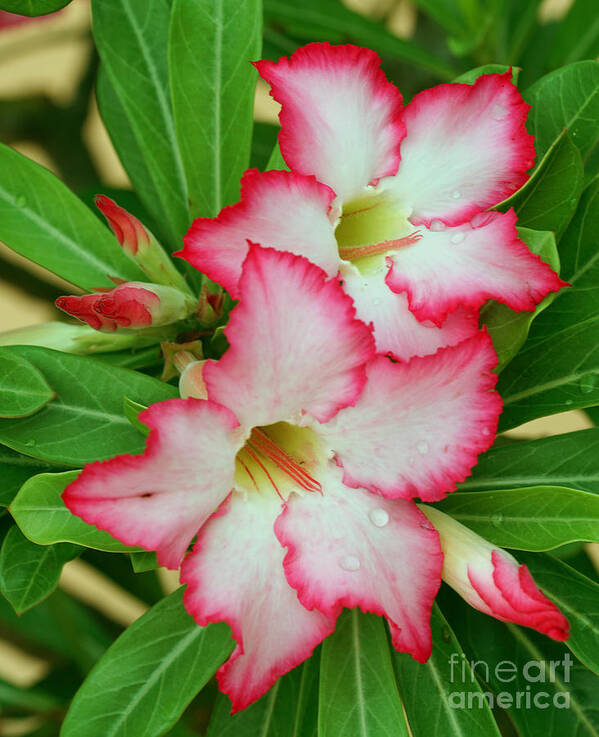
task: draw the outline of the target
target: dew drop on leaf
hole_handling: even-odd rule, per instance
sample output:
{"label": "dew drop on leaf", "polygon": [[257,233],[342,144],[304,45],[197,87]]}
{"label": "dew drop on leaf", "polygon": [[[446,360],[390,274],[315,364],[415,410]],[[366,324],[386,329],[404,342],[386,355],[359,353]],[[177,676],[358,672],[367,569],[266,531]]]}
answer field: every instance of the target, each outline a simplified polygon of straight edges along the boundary
{"label": "dew drop on leaf", "polygon": [[447,643],[450,642],[451,638],[451,634],[449,629],[447,626],[443,626],[442,629],[441,634],[443,641]]}
{"label": "dew drop on leaf", "polygon": [[502,513],[500,512],[499,512],[491,516],[491,521],[493,525],[498,526],[502,523],[504,518]]}
{"label": "dew drop on leaf", "polygon": [[597,374],[590,374],[583,377],[580,382],[579,387],[581,392],[585,394],[590,393],[596,388],[597,382]]}

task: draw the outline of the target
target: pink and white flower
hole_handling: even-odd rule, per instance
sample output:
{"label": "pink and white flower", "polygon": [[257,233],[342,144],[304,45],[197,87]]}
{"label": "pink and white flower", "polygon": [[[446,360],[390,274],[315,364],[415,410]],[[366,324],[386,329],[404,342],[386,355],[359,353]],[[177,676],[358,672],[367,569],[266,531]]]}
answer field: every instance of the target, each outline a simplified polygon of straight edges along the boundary
{"label": "pink and white flower", "polygon": [[421,505],[422,510],[430,520],[439,534],[444,557],[442,576],[444,581],[460,594],[473,607],[500,620],[530,627],[558,641],[568,640],[569,635],[569,622],[556,606],[539,590],[526,566],[518,564],[517,560],[504,550],[493,545],[451,517],[428,505]]}
{"label": "pink and white flower", "polygon": [[[160,563],[174,569],[181,565],[186,607],[201,625],[223,620],[229,623],[238,646],[218,674],[221,689],[231,697],[235,710],[244,708],[268,689],[280,675],[297,665],[332,631],[341,608],[358,606],[388,618],[395,647],[424,662],[431,651],[429,612],[440,583],[442,556],[437,532],[410,497],[436,501],[467,476],[478,455],[492,443],[502,402],[493,390],[496,358],[488,336],[483,331],[458,346],[441,349],[437,354],[398,364],[375,352],[371,329],[356,318],[352,301],[324,271],[301,256],[252,245],[243,264],[237,294],[240,298],[225,331],[230,347],[220,360],[200,363],[201,381],[192,382],[199,398],[175,399],[153,405],[139,416],[150,429],[145,453],[90,464],[64,492],[64,501],[71,511],[130,545],[156,551]],[[186,551],[197,534],[192,553]]]}
{"label": "pink and white flower", "polygon": [[291,172],[247,172],[242,182],[242,201],[222,211],[216,219],[199,218],[191,227],[180,255],[237,297],[239,277],[249,242],[305,255],[332,277],[339,276],[356,305],[358,317],[373,324],[378,350],[402,359],[434,353],[439,347],[456,344],[476,331],[477,309],[488,299],[496,299],[516,310],[532,310],[547,293],[560,289],[564,282],[518,238],[515,214],[487,211],[523,185],[534,162],[534,143],[524,126],[529,107],[511,82],[510,73],[483,75],[473,84],[444,84],[418,94],[404,109],[400,93],[379,68],[380,59],[371,49],[315,43],[299,49],[288,59],[256,62],[259,73],[271,86],[271,95],[281,103],[279,145]]}

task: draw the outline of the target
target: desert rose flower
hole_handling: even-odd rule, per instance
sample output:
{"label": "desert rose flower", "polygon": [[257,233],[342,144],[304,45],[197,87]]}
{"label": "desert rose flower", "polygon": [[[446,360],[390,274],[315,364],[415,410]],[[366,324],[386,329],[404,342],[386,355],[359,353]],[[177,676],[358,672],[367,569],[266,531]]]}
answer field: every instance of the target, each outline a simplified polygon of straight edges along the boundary
{"label": "desert rose flower", "polygon": [[96,195],[95,204],[103,214],[123,250],[144,272],[150,281],[160,284],[164,284],[178,289],[183,292],[192,294],[183,276],[178,272],[171,259],[152,233],[135,217],[111,199],[103,195]]}
{"label": "desert rose flower", "polygon": [[94,329],[109,332],[114,331],[118,328],[130,328],[134,329],[163,326],[188,317],[196,307],[196,301],[191,296],[171,287],[143,282],[126,282],[109,291],[80,296],[64,296],[57,299],[55,304],[62,310],[86,323]]}
{"label": "desert rose flower", "polygon": [[451,517],[428,505],[420,506],[439,534],[444,557],[442,576],[445,581],[475,608],[500,620],[530,627],[543,633],[555,640],[562,641],[569,638],[569,622],[555,605],[539,590],[526,566],[520,565],[512,555],[490,543]]}
{"label": "desert rose flower", "polygon": [[[230,624],[238,646],[218,674],[220,686],[239,710],[261,696],[279,676],[296,666],[332,631],[341,608],[359,606],[389,619],[394,646],[424,662],[431,651],[430,610],[440,582],[442,559],[437,532],[411,499],[416,494],[428,501],[440,499],[468,474],[478,455],[493,442],[501,402],[494,388],[496,357],[486,332],[430,356],[399,364],[375,352],[371,329],[356,318],[352,302],[337,283],[305,258],[252,245],[244,263],[238,289],[239,301],[225,330],[230,347],[219,361],[189,364],[202,374],[188,384],[199,398],[175,399],[153,405],[139,415],[150,430],[144,455],[124,456],[88,465],[63,494],[68,509],[128,544],[156,551],[160,563],[174,569],[182,564],[181,581],[187,585],[184,604],[200,625],[223,620]],[[197,534],[192,553],[186,551]]]}
{"label": "desert rose flower", "polygon": [[524,127],[528,109],[508,74],[483,75],[473,84],[443,84],[420,93],[404,109],[400,92],[381,72],[379,57],[370,49],[315,43],[299,49],[288,59],[255,63],[260,74],[271,86],[271,95],[281,103],[279,145],[290,171],[247,172],[242,182],[242,202],[224,209],[216,219],[197,218],[187,235],[181,255],[236,297],[241,267],[250,242],[304,255],[333,277],[339,275],[356,305],[358,317],[373,324],[378,349],[402,359],[433,353],[442,346],[455,344],[476,331],[477,309],[490,297],[518,310],[533,310],[542,298],[565,283],[517,237],[515,212],[500,213],[488,211],[523,185],[534,162],[533,140]]}

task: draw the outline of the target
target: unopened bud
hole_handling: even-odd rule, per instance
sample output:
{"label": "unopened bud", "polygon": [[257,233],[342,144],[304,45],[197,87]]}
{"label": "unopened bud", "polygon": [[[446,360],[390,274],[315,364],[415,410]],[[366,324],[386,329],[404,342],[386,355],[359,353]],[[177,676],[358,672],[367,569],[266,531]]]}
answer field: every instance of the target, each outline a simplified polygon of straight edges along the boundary
{"label": "unopened bud", "polygon": [[191,293],[189,287],[181,274],[177,270],[169,256],[152,233],[138,219],[116,203],[111,199],[103,195],[96,195],[95,203],[105,217],[116,238],[126,254],[140,267],[152,282],[173,287],[187,293]]}
{"label": "unopened bud", "polygon": [[126,282],[109,291],[80,296],[70,296],[60,297],[55,304],[65,312],[83,321],[96,330],[108,332],[115,331],[118,327],[136,329],[166,325],[187,318],[195,309],[195,300],[191,296],[169,286],[139,282]]}
{"label": "unopened bud", "polygon": [[207,399],[207,391],[205,382],[203,378],[203,368],[206,360],[188,363],[181,374],[179,382],[179,389],[181,397],[185,399],[190,398],[203,399]]}

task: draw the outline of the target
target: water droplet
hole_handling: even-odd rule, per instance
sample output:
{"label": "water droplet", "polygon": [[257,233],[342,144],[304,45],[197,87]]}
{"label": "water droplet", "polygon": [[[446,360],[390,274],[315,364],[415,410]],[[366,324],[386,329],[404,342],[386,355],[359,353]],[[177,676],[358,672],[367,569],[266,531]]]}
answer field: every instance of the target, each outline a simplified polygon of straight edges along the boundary
{"label": "water droplet", "polygon": [[481,430],[482,435],[486,437],[489,436],[490,432],[489,428],[485,427]]}
{"label": "water droplet", "polygon": [[26,441],[25,442],[25,446],[30,447],[32,447],[36,445],[36,441],[34,439],[30,439]]}
{"label": "water droplet", "polygon": [[503,514],[500,512],[495,514],[491,516],[491,521],[493,525],[498,526],[503,522]]}
{"label": "water droplet", "polygon": [[414,456],[410,456],[408,459],[408,463],[411,465],[413,465],[415,461],[415,457]]}
{"label": "water droplet", "polygon": [[526,162],[525,167],[526,165],[526,169],[530,169],[534,164],[534,159],[528,159]]}
{"label": "water droplet", "polygon": [[419,454],[424,455],[429,452],[429,446],[427,442],[425,441],[421,441],[417,446],[417,450]]}
{"label": "water droplet", "polygon": [[446,224],[439,220],[433,220],[430,225],[430,231],[435,232],[441,232],[445,230],[446,228]]}
{"label": "water droplet", "polygon": [[569,405],[573,404],[573,400],[571,399],[569,399],[565,401],[566,406],[567,405]]}
{"label": "water droplet", "polygon": [[344,570],[349,572],[353,572],[359,570],[361,565],[359,559],[352,555],[347,555],[342,558],[339,562],[340,567]]}
{"label": "water droplet", "polygon": [[376,508],[371,510],[369,514],[370,521],[377,527],[381,528],[387,526],[389,519],[389,515],[384,509],[380,508]]}
{"label": "water droplet", "polygon": [[451,243],[455,244],[459,244],[463,241],[465,236],[463,232],[456,232],[456,233],[452,235],[450,239]]}
{"label": "water droplet", "polygon": [[379,298],[375,298],[373,301],[373,305],[376,306],[380,305],[381,300]]}
{"label": "water droplet", "polygon": [[450,642],[451,638],[451,633],[448,627],[443,625],[442,629],[441,634],[443,641],[447,643]]}
{"label": "water droplet", "polygon": [[597,375],[593,374],[590,374],[583,377],[580,382],[579,387],[581,392],[585,394],[590,393],[596,388],[597,380]]}
{"label": "water droplet", "polygon": [[491,111],[492,117],[496,120],[502,120],[507,116],[508,110],[503,106],[499,104],[494,104]]}
{"label": "water droplet", "polygon": [[25,207],[27,203],[27,198],[23,195],[18,195],[15,199],[15,205],[18,207]]}
{"label": "water droplet", "polygon": [[454,199],[460,199],[461,195],[461,193],[457,190],[452,193],[453,200]]}
{"label": "water droplet", "polygon": [[429,520],[423,520],[419,522],[419,526],[423,529],[429,530],[432,531],[435,529]]}

